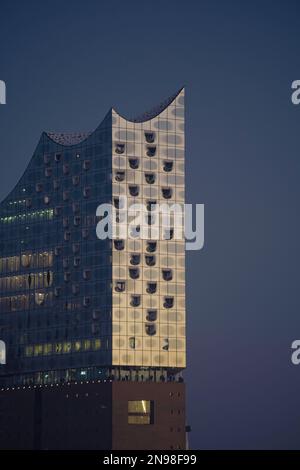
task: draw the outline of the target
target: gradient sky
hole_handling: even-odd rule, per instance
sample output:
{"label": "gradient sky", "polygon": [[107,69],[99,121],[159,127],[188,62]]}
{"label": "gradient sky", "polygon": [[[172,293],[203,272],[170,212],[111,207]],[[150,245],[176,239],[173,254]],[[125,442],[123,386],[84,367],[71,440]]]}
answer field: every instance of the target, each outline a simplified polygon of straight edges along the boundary
{"label": "gradient sky", "polygon": [[300,338],[300,236],[299,210],[300,188],[300,106],[291,105],[291,81],[300,78],[300,3],[296,1],[167,0],[163,1],[53,1],[49,2],[0,0],[0,78],[7,83],[7,105],[0,107],[0,200],[10,191],[23,172],[43,130],[93,130],[112,105],[127,116],[138,114],[158,103],[181,87],[186,85],[187,202],[204,203],[206,208],[205,249],[187,254],[188,337],[188,420],[192,427],[191,447],[195,449],[264,448],[300,448],[300,366],[293,366],[290,360],[292,340]]}

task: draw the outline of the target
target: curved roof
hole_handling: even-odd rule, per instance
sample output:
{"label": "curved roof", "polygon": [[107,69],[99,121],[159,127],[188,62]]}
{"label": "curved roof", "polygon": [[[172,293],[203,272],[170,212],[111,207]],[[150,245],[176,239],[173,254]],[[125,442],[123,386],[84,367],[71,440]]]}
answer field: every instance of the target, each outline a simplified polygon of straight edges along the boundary
{"label": "curved roof", "polygon": [[163,101],[158,105],[150,110],[134,118],[127,118],[116,111],[118,115],[119,115],[126,120],[131,122],[138,123],[142,123],[152,119],[156,117],[160,114],[174,101],[184,88],[183,86],[181,89],[171,96]]}
{"label": "curved roof", "polygon": [[[46,135],[54,142],[58,144],[66,146],[70,146],[79,144],[85,140],[92,135],[94,131],[89,132],[75,132],[69,133],[61,132],[63,133],[55,132],[45,132]],[[156,117],[164,111],[177,97],[183,89],[183,86],[181,89],[171,96],[163,101],[158,105],[150,110],[134,118],[127,118],[116,111],[115,112],[120,116],[126,120],[130,122],[138,123],[142,123],[152,119]]]}
{"label": "curved roof", "polygon": [[46,132],[46,135],[53,141],[58,144],[63,145],[76,145],[80,143],[84,140],[88,138],[92,133],[93,132],[80,132],[66,133],[62,133]]}

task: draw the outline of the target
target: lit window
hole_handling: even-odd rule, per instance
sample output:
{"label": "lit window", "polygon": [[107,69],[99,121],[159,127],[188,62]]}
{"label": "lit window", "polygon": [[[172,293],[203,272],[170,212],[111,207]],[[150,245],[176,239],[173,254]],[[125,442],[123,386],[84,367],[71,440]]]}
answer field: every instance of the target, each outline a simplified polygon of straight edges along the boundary
{"label": "lit window", "polygon": [[42,306],[44,304],[45,298],[45,294],[40,292],[36,292],[35,295],[35,303],[40,306]]}
{"label": "lit window", "polygon": [[91,164],[90,160],[84,160],[83,165],[83,169],[86,170],[90,169]]}
{"label": "lit window", "polygon": [[128,424],[146,425],[153,424],[154,420],[154,402],[149,400],[138,400],[134,401],[128,401]]}

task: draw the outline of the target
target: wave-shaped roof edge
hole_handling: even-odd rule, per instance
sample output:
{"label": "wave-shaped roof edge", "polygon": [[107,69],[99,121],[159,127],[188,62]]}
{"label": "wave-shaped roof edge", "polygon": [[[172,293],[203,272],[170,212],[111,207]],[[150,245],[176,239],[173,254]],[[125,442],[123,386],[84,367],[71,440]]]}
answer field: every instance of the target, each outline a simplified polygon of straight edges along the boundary
{"label": "wave-shaped roof edge", "polygon": [[134,118],[128,118],[123,115],[114,108],[113,109],[114,112],[127,121],[135,123],[141,123],[146,122],[156,117],[163,112],[166,108],[172,104],[172,103],[179,95],[184,89],[186,87],[182,86],[176,93],[172,95],[168,98],[163,101],[158,105],[150,110]]}
{"label": "wave-shaped roof edge", "polygon": [[[81,132],[61,132],[45,131],[44,134],[51,140],[55,143],[64,146],[71,146],[80,144],[91,136],[95,131]],[[150,110],[134,118],[127,118],[116,110],[115,108],[111,108],[109,112],[113,111],[121,117],[127,121],[135,123],[142,123],[150,120],[156,117],[164,111],[178,96],[182,91],[185,87],[181,87],[177,92],[169,97],[163,101],[158,105]],[[108,113],[107,113],[104,119],[101,123],[104,121]]]}

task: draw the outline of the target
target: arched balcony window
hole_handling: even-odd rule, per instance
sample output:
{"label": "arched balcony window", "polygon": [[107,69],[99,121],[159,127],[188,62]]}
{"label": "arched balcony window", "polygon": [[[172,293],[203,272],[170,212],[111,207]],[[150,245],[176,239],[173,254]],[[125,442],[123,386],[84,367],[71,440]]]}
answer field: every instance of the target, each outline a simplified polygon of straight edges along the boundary
{"label": "arched balcony window", "polygon": [[141,302],[141,296],[139,295],[133,295],[131,296],[131,300],[130,304],[132,307],[136,307],[140,306]]}
{"label": "arched balcony window", "polygon": [[172,297],[165,297],[164,302],[164,308],[172,308],[174,305],[174,298]]}
{"label": "arched balcony window", "polygon": [[155,139],[155,133],[150,131],[146,131],[145,134],[145,138],[147,143],[154,143]]}
{"label": "arched balcony window", "polygon": [[115,173],[115,180],[118,182],[123,182],[125,178],[125,171],[119,170],[118,169]]}
{"label": "arched balcony window", "polygon": [[119,154],[123,154],[125,151],[125,144],[123,143],[117,143],[115,146],[115,153]]}
{"label": "arched balcony window", "polygon": [[145,330],[146,334],[150,336],[154,336],[156,333],[156,325],[152,323],[146,323],[145,326]]}
{"label": "arched balcony window", "polygon": [[116,281],[115,286],[115,291],[120,293],[125,291],[125,281]]}
{"label": "arched balcony window", "polygon": [[129,186],[129,192],[131,196],[135,197],[139,195],[139,187],[136,185],[133,185]]}
{"label": "arched balcony window", "polygon": [[147,288],[146,290],[148,294],[152,294],[156,293],[157,289],[157,283],[155,282],[148,282],[147,284]]}
{"label": "arched balcony window", "polygon": [[132,265],[136,265],[140,264],[140,254],[131,254],[130,261],[130,262]]}
{"label": "arched balcony window", "polygon": [[147,149],[147,156],[152,157],[154,157],[156,154],[156,146],[148,146]]}
{"label": "arched balcony window", "polygon": [[118,239],[116,240],[114,240],[114,245],[115,249],[120,251],[123,250],[124,250],[125,244],[124,240]]}
{"label": "arched balcony window", "polygon": [[153,309],[149,309],[148,311],[147,309],[146,319],[148,322],[152,322],[157,320],[157,310]]}
{"label": "arched balcony window", "polygon": [[132,280],[133,279],[138,279],[140,275],[139,270],[138,268],[129,268],[129,274]]}
{"label": "arched balcony window", "polygon": [[139,167],[139,159],[137,158],[129,158],[129,165],[131,169],[138,169]]}
{"label": "arched balcony window", "polygon": [[164,161],[163,166],[163,170],[166,172],[171,172],[173,168],[173,161]]}
{"label": "arched balcony window", "polygon": [[162,194],[165,199],[170,199],[172,196],[172,188],[162,188]]}
{"label": "arched balcony window", "polygon": [[172,270],[170,269],[163,269],[162,272],[163,279],[166,281],[171,281],[173,277]]}
{"label": "arched balcony window", "polygon": [[154,184],[156,179],[156,177],[154,173],[145,173],[145,179],[148,184]]}
{"label": "arched balcony window", "polygon": [[146,247],[147,252],[152,253],[156,251],[157,246],[157,242],[155,241],[148,241],[147,244],[147,249]]}
{"label": "arched balcony window", "polygon": [[150,266],[150,267],[155,265],[156,263],[156,257],[153,255],[146,255],[145,257],[145,261],[148,266]]}

